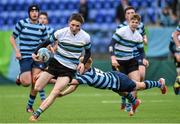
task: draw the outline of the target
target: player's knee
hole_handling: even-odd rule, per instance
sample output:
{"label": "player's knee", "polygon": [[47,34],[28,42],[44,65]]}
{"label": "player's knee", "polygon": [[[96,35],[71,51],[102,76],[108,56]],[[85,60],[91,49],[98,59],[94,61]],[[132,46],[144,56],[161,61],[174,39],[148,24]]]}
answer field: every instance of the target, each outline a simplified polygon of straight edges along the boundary
{"label": "player's knee", "polygon": [[42,88],[40,85],[35,85],[34,88],[34,90],[39,92],[40,90],[41,92]]}
{"label": "player's knee", "polygon": [[55,89],[50,93],[53,95],[57,97],[59,95],[60,91],[56,89]]}
{"label": "player's knee", "polygon": [[26,80],[22,80],[21,83],[24,87],[27,87],[31,85],[31,82]]}

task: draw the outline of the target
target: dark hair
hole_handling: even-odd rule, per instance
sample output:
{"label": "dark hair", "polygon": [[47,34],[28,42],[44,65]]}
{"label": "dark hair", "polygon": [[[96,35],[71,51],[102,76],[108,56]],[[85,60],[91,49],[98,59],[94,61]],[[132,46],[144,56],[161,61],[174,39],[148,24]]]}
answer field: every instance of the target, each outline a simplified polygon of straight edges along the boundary
{"label": "dark hair", "polygon": [[82,15],[79,13],[74,13],[74,15],[73,13],[69,19],[69,23],[70,22],[73,20],[75,20],[81,23],[82,25],[84,23],[84,19]]}
{"label": "dark hair", "polygon": [[31,10],[37,10],[39,13],[40,10],[38,5],[36,4],[31,4],[28,8],[28,14],[29,14]]}
{"label": "dark hair", "polygon": [[125,9],[124,11],[125,15],[128,10],[133,9],[135,12],[135,8],[131,6],[129,6],[126,8]]}
{"label": "dark hair", "polygon": [[131,20],[138,20],[140,23],[141,19],[140,15],[136,14],[135,14],[131,16],[130,19]]}
{"label": "dark hair", "polygon": [[48,19],[48,13],[43,11],[42,11],[39,13],[39,17],[41,15],[45,15]]}

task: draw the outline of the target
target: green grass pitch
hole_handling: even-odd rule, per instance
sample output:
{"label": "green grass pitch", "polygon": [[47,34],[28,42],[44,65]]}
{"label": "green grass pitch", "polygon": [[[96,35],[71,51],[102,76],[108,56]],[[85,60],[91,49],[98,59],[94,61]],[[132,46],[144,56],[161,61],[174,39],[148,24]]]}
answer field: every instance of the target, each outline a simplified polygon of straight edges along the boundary
{"label": "green grass pitch", "polygon": [[[119,107],[120,97],[116,94],[108,90],[101,90],[93,88],[86,86],[79,86],[79,88],[73,93],[67,96],[60,98],[56,99],[55,103],[48,109],[42,114],[37,123],[180,123],[180,96],[176,96],[173,92],[172,87],[169,87],[168,94],[164,95],[161,94],[159,89],[156,88],[151,90],[141,91],[139,93],[139,97],[143,103],[139,107],[137,112],[133,117],[129,117],[127,112],[121,111],[120,112]],[[25,112],[25,108],[28,98],[29,91],[30,87],[26,88],[13,85],[0,85],[0,123],[29,123],[29,118],[31,114]],[[34,108],[36,109],[40,103],[40,99],[38,94],[35,104]],[[50,85],[46,89],[47,96],[50,91],[53,85]]]}

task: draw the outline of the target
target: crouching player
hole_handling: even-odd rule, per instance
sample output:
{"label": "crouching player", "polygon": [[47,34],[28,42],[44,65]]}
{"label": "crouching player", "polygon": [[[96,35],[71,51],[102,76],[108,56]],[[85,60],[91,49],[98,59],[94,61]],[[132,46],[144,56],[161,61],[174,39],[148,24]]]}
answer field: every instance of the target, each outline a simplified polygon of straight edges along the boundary
{"label": "crouching player", "polygon": [[[136,108],[138,107],[141,102],[140,99],[136,99],[135,96],[134,98],[130,92],[137,90],[144,90],[149,89],[154,87],[158,87],[161,91],[162,94],[166,94],[167,88],[167,87],[165,84],[165,79],[161,78],[160,77],[159,81],[153,81],[147,80],[143,82],[136,82],[130,79],[124,74],[120,72],[116,71],[106,72],[104,72],[96,68],[92,67],[91,68],[92,61],[91,57],[85,65],[85,71],[83,75],[76,74],[76,79],[75,80],[74,78],[67,89],[60,93],[60,96],[64,96],[71,93],[76,90],[77,86],[80,84],[86,84],[93,87],[101,89],[108,89],[113,91],[117,93],[122,96],[125,96],[129,101],[132,105],[132,111],[131,111],[128,113],[131,117],[135,112]],[[83,59],[81,57],[80,61],[82,62]]]}

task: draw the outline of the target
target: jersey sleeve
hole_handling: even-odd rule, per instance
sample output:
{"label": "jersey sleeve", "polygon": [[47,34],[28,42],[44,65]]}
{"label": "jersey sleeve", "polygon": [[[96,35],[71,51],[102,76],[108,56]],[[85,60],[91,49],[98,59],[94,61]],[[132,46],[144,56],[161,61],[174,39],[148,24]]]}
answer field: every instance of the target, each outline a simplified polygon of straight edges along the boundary
{"label": "jersey sleeve", "polygon": [[50,37],[50,42],[53,43],[57,40],[61,32],[61,30],[58,30],[54,32]]}
{"label": "jersey sleeve", "polygon": [[124,32],[123,29],[124,28],[121,28],[117,30],[116,31],[113,35],[112,38],[113,41],[118,42],[120,41],[122,37]]}
{"label": "jersey sleeve", "polygon": [[88,35],[86,39],[85,49],[91,49],[91,39],[89,35]]}
{"label": "jersey sleeve", "polygon": [[42,35],[42,40],[45,41],[48,37],[48,31],[46,26],[44,25],[42,25],[44,29],[42,32],[43,32]]}
{"label": "jersey sleeve", "polygon": [[91,84],[93,80],[91,76],[86,73],[82,74],[84,75],[76,74],[76,79],[78,80],[79,84]]}
{"label": "jersey sleeve", "polygon": [[141,22],[142,28],[141,36],[142,34],[142,36],[146,35],[145,28],[144,24],[142,23]]}
{"label": "jersey sleeve", "polygon": [[13,31],[13,37],[16,39],[19,35],[21,32],[23,28],[23,20],[20,20],[15,26],[14,30]]}

